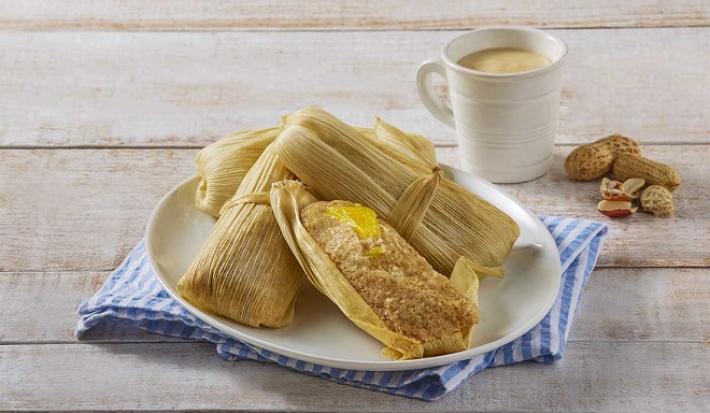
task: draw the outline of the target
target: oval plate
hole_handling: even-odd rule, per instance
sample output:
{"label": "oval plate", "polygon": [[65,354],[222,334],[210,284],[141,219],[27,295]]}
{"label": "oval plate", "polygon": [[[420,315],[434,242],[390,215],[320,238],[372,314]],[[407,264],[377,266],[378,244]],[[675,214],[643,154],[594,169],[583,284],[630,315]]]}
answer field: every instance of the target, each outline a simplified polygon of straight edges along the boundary
{"label": "oval plate", "polygon": [[520,225],[521,234],[516,247],[536,244],[539,248],[515,248],[504,262],[506,274],[504,279],[486,278],[481,282],[479,295],[480,324],[476,327],[470,348],[466,351],[423,359],[394,361],[381,358],[382,344],[357,328],[326,298],[307,284],[297,302],[295,318],[291,324],[281,329],[258,329],[241,325],[228,319],[199,310],[181,297],[175,287],[213,227],[215,219],[194,207],[194,197],[199,177],[190,178],[171,190],[158,204],[151,215],[146,232],[148,257],[160,282],[171,296],[198,318],[232,337],[279,354],[308,362],[336,368],[377,371],[408,370],[439,366],[480,355],[515,340],[540,322],[554,303],[561,282],[561,271],[558,251],[551,235],[537,217],[517,200],[486,181],[454,168],[441,165],[448,177],[507,213]]}

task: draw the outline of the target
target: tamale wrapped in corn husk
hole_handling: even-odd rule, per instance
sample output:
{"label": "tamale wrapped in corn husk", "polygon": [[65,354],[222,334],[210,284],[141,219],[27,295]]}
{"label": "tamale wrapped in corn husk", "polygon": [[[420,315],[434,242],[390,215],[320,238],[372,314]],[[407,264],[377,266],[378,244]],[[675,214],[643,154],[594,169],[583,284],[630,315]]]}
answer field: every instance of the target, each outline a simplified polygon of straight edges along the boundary
{"label": "tamale wrapped in corn husk", "polygon": [[473,266],[466,265],[467,258],[461,258],[450,278],[438,273],[389,225],[376,217],[374,211],[361,205],[345,201],[318,202],[298,181],[274,184],[271,193],[271,204],[277,221],[288,244],[310,282],[333,302],[357,326],[384,344],[383,356],[394,359],[410,359],[462,351],[468,348],[473,329],[478,322],[478,277]]}
{"label": "tamale wrapped in corn husk", "polygon": [[266,149],[246,175],[234,196],[224,204],[220,217],[189,268],[178,283],[178,290],[185,299],[200,309],[223,316],[250,326],[282,327],[293,320],[295,303],[303,278],[303,273],[284,240],[274,218],[269,202],[269,191],[273,182],[289,178],[293,175],[277,160],[273,144]]}
{"label": "tamale wrapped in corn husk", "polygon": [[[277,137],[280,128],[274,127],[263,129],[239,131],[218,140],[199,151],[195,159],[196,171],[200,179],[196,193],[195,204],[197,208],[213,216],[218,217],[223,204],[234,195],[245,175],[253,165],[267,146]],[[430,141],[418,135],[403,133],[379,119],[375,128],[356,128],[359,132],[372,138],[377,138],[395,146],[414,157],[423,159],[435,166],[436,162],[434,148]]]}
{"label": "tamale wrapped in corn husk", "polygon": [[200,178],[196,194],[195,203],[197,208],[215,217],[219,217],[219,213],[224,203],[233,196],[244,177],[254,164],[267,146],[276,138],[279,132],[279,127],[264,129],[240,131],[225,137],[205,147],[199,151],[195,158],[196,170]]}
{"label": "tamale wrapped in corn husk", "polygon": [[367,205],[392,226],[440,273],[450,275],[460,257],[466,257],[490,274],[502,274],[502,263],[519,234],[519,227],[510,217],[489,203],[446,178],[438,168],[431,168],[434,161],[403,152],[395,146],[367,136],[320,109],[308,108],[282,118],[282,132],[274,143],[280,160],[322,200],[342,199]]}
{"label": "tamale wrapped in corn husk", "polygon": [[376,137],[392,146],[404,154],[412,158],[413,160],[425,163],[430,169],[436,168],[437,164],[435,148],[431,141],[420,135],[409,133],[404,133],[393,125],[387,123],[378,117],[374,129]]}

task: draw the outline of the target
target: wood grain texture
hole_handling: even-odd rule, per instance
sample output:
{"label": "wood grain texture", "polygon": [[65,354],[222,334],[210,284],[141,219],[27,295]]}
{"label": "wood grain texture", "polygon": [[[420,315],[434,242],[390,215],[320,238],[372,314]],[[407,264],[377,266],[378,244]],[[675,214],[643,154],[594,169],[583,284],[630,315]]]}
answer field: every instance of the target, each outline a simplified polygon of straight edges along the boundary
{"label": "wood grain texture", "polygon": [[[0,320],[0,344],[56,343],[69,342],[75,343],[74,330],[78,318],[77,309],[82,300],[89,298],[99,289],[109,274],[108,272],[54,272],[44,273],[20,272],[18,273],[0,273]],[[116,342],[149,342],[184,341],[180,339],[151,334],[134,327],[114,322],[109,325],[99,325],[86,334],[84,339],[92,342],[109,340]]]}
{"label": "wood grain texture", "polygon": [[[710,6],[705,0],[559,1],[544,2],[395,0],[211,1],[68,0],[63,2],[0,0],[0,263],[0,410],[97,411],[113,410],[252,411],[435,411],[704,412],[710,404],[710,282],[710,122]],[[441,162],[457,164],[454,133],[431,117],[417,98],[414,77],[419,62],[437,56],[442,45],[461,30],[500,23],[550,28],[569,42],[571,52],[562,99],[555,167],[541,180],[503,187],[537,212],[603,220],[611,231],[581,302],[564,359],[550,366],[531,363],[489,370],[473,378],[439,402],[426,403],[343,386],[266,364],[221,361],[212,345],[152,335],[121,324],[95,330],[81,343],[73,337],[78,302],[94,293],[142,235],[147,217],[160,196],[192,172],[195,149],[236,129],[274,124],[281,115],[309,104],[320,105],[351,122],[369,125],[375,115],[435,140]],[[674,146],[643,146],[645,154],[679,167],[684,183],[676,193],[677,213],[668,220],[640,214],[625,220],[610,220],[596,213],[597,183],[571,183],[560,166],[571,146],[613,132],[625,133],[645,142]],[[114,149],[69,149],[83,146]]]}
{"label": "wood grain texture", "polygon": [[563,169],[564,158],[573,147],[558,148],[551,171],[543,178],[528,183],[502,186],[507,191],[527,205],[535,212],[573,217],[583,217],[600,221],[608,225],[609,234],[598,263],[602,266],[627,267],[668,267],[685,266],[710,267],[710,183],[707,178],[710,174],[710,164],[706,161],[710,156],[710,145],[672,146],[641,146],[642,154],[652,159],[672,165],[680,171],[683,183],[673,194],[676,210],[670,218],[660,218],[641,212],[624,219],[613,219],[603,216],[595,209],[600,198],[598,181],[582,183],[570,181]]}
{"label": "wood grain texture", "polygon": [[[92,33],[88,32],[27,33],[23,32],[0,32],[0,59],[3,63],[3,74],[0,78],[0,146],[152,145],[199,146],[235,130],[275,124],[281,115],[308,105],[319,105],[355,124],[371,125],[376,114],[405,129],[420,132],[439,144],[454,145],[454,132],[434,119],[419,100],[415,85],[416,68],[424,59],[436,57],[441,46],[460,32],[355,32]],[[624,133],[646,142],[710,142],[710,53],[699,52],[710,49],[710,28],[671,28],[663,29],[553,30],[571,45],[560,113],[558,143],[582,142],[614,132]]]}
{"label": "wood grain texture", "polygon": [[[570,341],[577,342],[647,341],[681,342],[710,342],[710,327],[706,324],[710,316],[710,275],[706,269],[599,269],[593,273],[586,288],[570,334]],[[43,272],[0,273],[0,344],[55,343],[77,343],[72,331],[78,318],[76,310],[80,302],[94,294],[108,276],[109,272]],[[83,338],[81,342],[161,342],[182,340],[163,336],[145,333],[136,328],[113,323],[98,326]]]}
{"label": "wood grain texture", "polygon": [[642,0],[620,2],[608,0],[591,3],[579,0],[571,1],[558,0],[541,2],[499,1],[471,1],[459,0],[443,3],[432,0],[417,0],[404,2],[397,0],[337,1],[309,0],[297,2],[286,0],[262,2],[252,0],[235,2],[224,0],[205,2],[186,0],[166,2],[121,1],[117,0],[46,2],[40,0],[4,1],[0,2],[0,29],[45,30],[214,30],[267,29],[463,29],[486,25],[524,25],[544,27],[626,27],[693,26],[707,25],[710,20],[710,6],[701,0],[660,1]]}
{"label": "wood grain texture", "polygon": [[[0,230],[5,240],[0,245],[0,271],[110,270],[116,267],[127,253],[143,235],[144,226],[154,205],[173,186],[193,174],[194,149],[126,149],[20,150],[0,150],[0,204],[5,212],[0,215]],[[677,211],[671,218],[663,219],[640,213],[626,219],[609,220],[595,210],[599,199],[597,182],[579,183],[568,181],[562,169],[563,158],[571,147],[558,148],[552,171],[543,178],[528,183],[502,186],[535,212],[601,220],[609,225],[610,231],[598,264],[603,267],[708,267],[710,262],[710,183],[707,179],[710,174],[710,145],[643,146],[642,151],[651,158],[671,164],[680,170],[684,182],[675,193]],[[456,148],[439,148],[439,162],[457,164]]]}
{"label": "wood grain texture", "polygon": [[411,400],[337,384],[256,362],[226,362],[216,356],[213,344],[154,344],[46,345],[0,346],[0,410],[106,410],[151,410],[318,411],[381,411],[385,412],[474,411],[665,412],[672,410],[688,412],[704,412],[710,400],[710,370],[701,367],[710,364],[710,343],[571,343],[564,358],[553,365],[530,363],[488,370],[462,384],[460,388],[434,403]]}

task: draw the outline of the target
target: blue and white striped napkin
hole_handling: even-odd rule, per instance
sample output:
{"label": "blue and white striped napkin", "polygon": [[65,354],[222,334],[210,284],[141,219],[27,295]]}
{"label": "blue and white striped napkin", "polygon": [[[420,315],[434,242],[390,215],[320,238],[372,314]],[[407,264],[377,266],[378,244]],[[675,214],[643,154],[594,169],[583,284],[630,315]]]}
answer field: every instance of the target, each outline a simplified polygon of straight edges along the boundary
{"label": "blue and white striped napkin", "polygon": [[560,358],[564,352],[569,330],[584,286],[595,265],[601,244],[607,232],[606,226],[597,222],[548,216],[540,217],[552,234],[560,252],[562,268],[562,280],[560,292],[550,312],[541,323],[515,341],[481,356],[439,367],[421,370],[390,372],[354,371],[321,366],[289,358],[230,338],[191,315],[165,292],[155,277],[146,255],[144,241],[139,243],[94,296],[80,304],[78,311],[81,317],[74,332],[79,338],[90,329],[128,323],[149,332],[171,336],[212,342],[216,344],[218,354],[229,361],[245,359],[276,363],[294,370],[341,383],[424,400],[435,400],[452,390],[469,377],[487,368],[531,360],[548,363]]}

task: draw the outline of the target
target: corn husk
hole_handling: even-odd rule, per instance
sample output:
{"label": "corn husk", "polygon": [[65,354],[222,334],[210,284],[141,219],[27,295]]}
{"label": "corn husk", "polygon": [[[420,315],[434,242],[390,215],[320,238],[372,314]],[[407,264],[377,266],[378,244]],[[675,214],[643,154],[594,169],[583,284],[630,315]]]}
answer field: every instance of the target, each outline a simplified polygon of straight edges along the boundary
{"label": "corn husk", "polygon": [[492,273],[502,273],[502,262],[520,233],[518,226],[510,217],[479,197],[444,177],[441,172],[431,168],[433,162],[420,159],[361,133],[322,110],[309,108],[285,117],[282,121],[282,132],[274,143],[281,161],[323,200],[343,199],[369,206],[388,222],[423,255],[436,270],[444,274],[451,274],[459,258],[463,256]]}
{"label": "corn husk", "polygon": [[189,268],[178,283],[178,290],[185,299],[202,310],[223,316],[250,326],[282,327],[293,320],[295,303],[303,278],[303,273],[284,240],[270,208],[268,192],[273,182],[292,177],[291,173],[277,160],[273,144],[266,149],[246,175],[234,196],[224,204],[220,217]]}
{"label": "corn husk", "polygon": [[195,204],[197,208],[215,217],[219,217],[219,213],[224,203],[233,196],[246,174],[251,168],[265,149],[277,136],[279,132],[279,127],[264,129],[240,131],[223,138],[207,146],[198,152],[195,159],[196,171],[200,178],[195,199]]}
{"label": "corn husk", "polygon": [[[195,159],[196,171],[200,179],[196,193],[195,204],[197,208],[215,217],[219,217],[220,211],[225,202],[233,196],[243,179],[245,175],[254,164],[266,147],[277,137],[280,129],[275,127],[263,129],[236,132],[213,143],[200,150]],[[415,159],[422,159],[430,163],[432,167],[436,165],[436,159],[433,145],[427,139],[415,134],[406,134],[378,118],[376,128],[356,128],[359,132],[372,138],[376,138],[395,146]]]}
{"label": "corn husk", "polygon": [[[300,212],[303,208],[317,200],[300,182],[287,181],[282,183],[275,183],[271,191],[271,203],[275,216],[286,242],[303,269],[307,278],[316,288],[330,299],[354,324],[386,346],[382,352],[383,356],[393,359],[409,359],[455,352],[469,348],[473,325],[466,331],[461,331],[423,343],[415,339],[389,329],[384,322],[359,294],[334,263],[310,235],[301,222]],[[466,263],[466,258],[461,258],[450,278],[455,289],[472,301],[477,313],[478,279],[474,267]]]}
{"label": "corn husk", "polygon": [[437,162],[435,148],[432,142],[421,135],[409,133],[405,133],[397,128],[393,125],[387,123],[378,117],[374,128],[375,136],[396,149],[413,160],[423,163],[430,169],[436,168]]}

